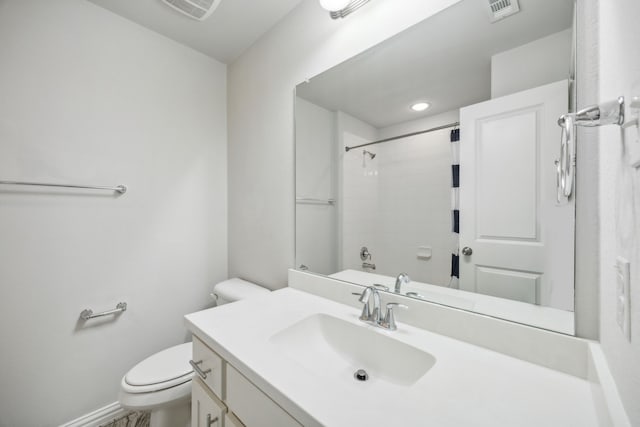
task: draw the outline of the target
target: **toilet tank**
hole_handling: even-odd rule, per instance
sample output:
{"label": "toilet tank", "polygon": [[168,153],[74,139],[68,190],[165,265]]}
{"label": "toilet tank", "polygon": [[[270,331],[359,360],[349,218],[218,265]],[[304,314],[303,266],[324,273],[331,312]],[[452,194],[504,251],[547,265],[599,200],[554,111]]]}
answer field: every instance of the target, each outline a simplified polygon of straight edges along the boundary
{"label": "toilet tank", "polygon": [[237,278],[233,278],[221,282],[215,285],[213,291],[212,295],[217,305],[221,305],[266,294],[271,291],[254,283]]}

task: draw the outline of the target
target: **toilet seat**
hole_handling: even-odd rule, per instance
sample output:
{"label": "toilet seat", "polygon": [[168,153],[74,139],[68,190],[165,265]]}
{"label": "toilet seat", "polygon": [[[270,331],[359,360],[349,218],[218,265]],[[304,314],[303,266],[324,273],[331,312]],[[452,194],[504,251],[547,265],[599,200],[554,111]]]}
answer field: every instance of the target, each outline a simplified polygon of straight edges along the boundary
{"label": "toilet seat", "polygon": [[191,397],[191,383],[193,371],[189,363],[192,355],[192,343],[185,343],[164,350],[151,356],[134,366],[122,379],[119,400],[123,407],[135,410],[145,410],[152,409],[187,400]]}
{"label": "toilet seat", "polygon": [[121,380],[122,390],[128,393],[147,393],[161,391],[191,381],[193,370],[189,363],[192,353],[192,343],[184,343],[164,350],[145,359],[136,365]]}
{"label": "toilet seat", "polygon": [[157,410],[158,408],[169,407],[182,402],[188,402],[191,397],[192,384],[190,380],[187,382],[165,389],[154,392],[140,393],[130,393],[121,389],[118,396],[118,400],[123,408],[131,410]]}

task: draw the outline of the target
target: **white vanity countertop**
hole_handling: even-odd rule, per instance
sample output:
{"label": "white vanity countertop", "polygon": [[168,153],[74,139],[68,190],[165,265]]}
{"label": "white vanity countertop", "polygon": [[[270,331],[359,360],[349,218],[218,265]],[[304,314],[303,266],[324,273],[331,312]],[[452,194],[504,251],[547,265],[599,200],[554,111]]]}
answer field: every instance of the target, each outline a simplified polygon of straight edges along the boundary
{"label": "white vanity countertop", "polygon": [[[481,426],[502,427],[598,426],[597,418],[588,381],[398,322],[398,331],[391,332],[365,324],[358,319],[359,311],[349,306],[290,288],[285,288],[264,296],[190,314],[185,317],[188,328],[305,426],[351,427],[381,425],[406,427],[431,425],[440,427]],[[435,365],[420,379],[411,386],[387,384],[383,394],[370,382],[358,382],[348,375],[343,378],[332,373],[309,370],[286,355],[270,338],[287,327],[316,313],[324,313],[388,336],[432,354],[436,359]],[[400,360],[388,360],[390,364],[404,362]]]}

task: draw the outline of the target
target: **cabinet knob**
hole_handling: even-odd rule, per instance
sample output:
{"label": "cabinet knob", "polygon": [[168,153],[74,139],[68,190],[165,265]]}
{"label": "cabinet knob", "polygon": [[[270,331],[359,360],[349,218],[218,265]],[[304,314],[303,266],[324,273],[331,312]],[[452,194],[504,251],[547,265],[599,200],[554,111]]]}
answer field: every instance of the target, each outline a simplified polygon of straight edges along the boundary
{"label": "cabinet knob", "polygon": [[219,417],[212,418],[211,414],[208,414],[207,417],[207,427],[211,427],[212,425],[213,424],[218,422],[219,418]]}
{"label": "cabinet knob", "polygon": [[468,247],[464,247],[462,250],[462,254],[466,256],[468,256],[472,255],[473,251],[472,248]]}

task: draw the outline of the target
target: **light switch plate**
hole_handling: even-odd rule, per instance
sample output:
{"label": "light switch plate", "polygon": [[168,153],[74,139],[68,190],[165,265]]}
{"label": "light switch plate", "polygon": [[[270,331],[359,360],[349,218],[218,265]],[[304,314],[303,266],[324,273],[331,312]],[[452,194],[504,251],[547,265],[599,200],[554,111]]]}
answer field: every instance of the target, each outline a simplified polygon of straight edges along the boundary
{"label": "light switch plate", "polygon": [[631,340],[630,327],[630,294],[630,265],[629,261],[622,257],[617,257],[616,262],[616,316],[617,323],[628,340]]}

